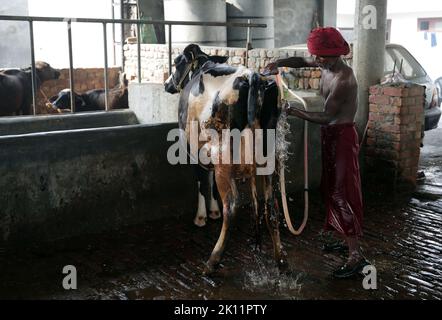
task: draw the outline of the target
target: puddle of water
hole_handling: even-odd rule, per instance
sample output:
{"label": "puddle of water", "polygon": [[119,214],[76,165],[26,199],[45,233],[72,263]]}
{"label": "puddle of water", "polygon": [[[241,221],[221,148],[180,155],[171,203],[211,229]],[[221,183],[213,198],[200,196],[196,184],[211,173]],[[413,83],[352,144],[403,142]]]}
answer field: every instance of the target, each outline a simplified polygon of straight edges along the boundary
{"label": "puddle of water", "polygon": [[272,292],[275,296],[295,299],[300,298],[300,294],[302,287],[302,279],[306,276],[302,273],[297,273],[291,272],[285,273],[281,273],[275,265],[274,261],[255,255],[254,258],[255,263],[251,269],[244,272],[243,283],[243,289],[247,291],[256,292]]}

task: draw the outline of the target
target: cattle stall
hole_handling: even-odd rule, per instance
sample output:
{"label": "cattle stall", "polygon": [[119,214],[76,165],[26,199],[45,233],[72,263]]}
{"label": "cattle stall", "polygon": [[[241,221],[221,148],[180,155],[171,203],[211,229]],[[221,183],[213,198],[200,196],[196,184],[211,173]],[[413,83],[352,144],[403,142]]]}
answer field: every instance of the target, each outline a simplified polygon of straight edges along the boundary
{"label": "cattle stall", "polygon": [[[174,142],[166,140],[169,130],[177,128],[176,117],[177,97],[165,93],[162,84],[132,83],[129,87],[129,110],[118,110],[106,113],[100,112],[41,116],[5,117],[0,118],[0,170],[1,180],[0,213],[2,246],[40,241],[48,241],[104,231],[152,220],[178,216],[196,210],[197,200],[197,187],[190,167],[186,165],[170,165],[166,159],[168,149]],[[287,179],[289,192],[297,192],[302,198],[303,176],[303,123],[293,118],[292,123],[290,168]],[[313,167],[310,180],[312,187],[319,186],[319,172],[313,168],[320,163],[319,146],[319,126],[311,126],[311,146],[317,146],[317,150],[311,148],[310,162]]]}

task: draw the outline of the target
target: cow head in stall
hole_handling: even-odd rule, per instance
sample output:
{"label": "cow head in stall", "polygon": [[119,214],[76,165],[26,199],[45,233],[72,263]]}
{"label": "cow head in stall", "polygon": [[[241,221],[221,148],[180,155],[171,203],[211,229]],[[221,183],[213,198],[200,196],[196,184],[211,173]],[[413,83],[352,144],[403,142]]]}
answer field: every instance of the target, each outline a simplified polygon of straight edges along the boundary
{"label": "cow head in stall", "polygon": [[[71,102],[71,89],[63,89],[55,96],[49,97],[50,106],[48,103],[47,107],[52,109],[50,113],[55,113],[70,112]],[[86,108],[86,104],[82,96],[74,92],[74,103],[76,111]]]}
{"label": "cow head in stall", "polygon": [[210,56],[206,54],[201,50],[199,46],[194,44],[189,44],[185,49],[182,54],[178,55],[174,60],[175,72],[165,81],[165,88],[166,92],[173,94],[180,92],[188,83],[190,79],[192,74],[199,70],[205,63],[209,62],[217,64],[222,64],[227,63],[228,57],[220,56]]}
{"label": "cow head in stall", "polygon": [[[260,140],[266,142],[267,129],[275,130],[280,112],[278,105],[278,89],[274,82],[242,66],[235,67],[225,64],[227,57],[211,57],[203,53],[197,45],[192,44],[185,48],[182,54],[175,59],[175,71],[165,83],[165,90],[170,93],[180,93],[178,122],[186,141],[190,141],[192,128],[196,128],[198,132],[198,154],[211,154],[213,159],[223,160],[214,162],[203,168],[197,164],[199,195],[199,206],[195,223],[202,226],[206,216],[206,205],[210,205],[210,210],[217,208],[211,197],[210,181],[215,180],[222,204],[223,226],[218,240],[206,265],[205,273],[212,273],[220,262],[232,220],[236,213],[239,197],[237,186],[237,180],[249,179],[250,184],[255,222],[255,232],[258,245],[260,244],[262,223],[265,219],[273,241],[274,257],[281,268],[286,268],[286,260],[279,236],[279,214],[276,209],[274,194],[274,169],[262,175],[257,174],[260,166],[267,166],[266,162],[258,164],[253,154],[251,162],[243,161],[247,158],[245,149],[241,143],[237,151],[230,143],[230,139],[222,139],[224,130],[236,130],[241,133],[250,133],[254,141]],[[256,181],[259,177],[263,179],[263,192],[265,197],[264,216],[259,213]],[[209,187],[205,194],[202,187],[205,181],[209,181]],[[239,162],[232,159],[235,151],[239,152]],[[268,156],[271,146],[266,144],[264,153]],[[259,138],[257,132],[263,128],[264,137]],[[223,161],[227,150],[227,162]],[[202,180],[202,174],[209,176]]]}
{"label": "cow head in stall", "polygon": [[[32,83],[31,68],[27,68],[25,69],[7,69],[0,72],[0,116],[25,115],[31,114],[32,94]],[[41,61],[37,61],[35,65],[36,69],[36,76],[37,90],[41,85],[42,83],[51,80],[55,80],[59,78],[61,72],[51,67],[48,63]]]}
{"label": "cow head in stall", "polygon": [[[36,68],[37,79],[37,83],[40,84],[46,81],[59,79],[58,78],[60,77],[60,73],[59,70],[52,68],[48,63],[41,61],[37,61],[35,64]],[[26,70],[31,71],[31,67]]]}

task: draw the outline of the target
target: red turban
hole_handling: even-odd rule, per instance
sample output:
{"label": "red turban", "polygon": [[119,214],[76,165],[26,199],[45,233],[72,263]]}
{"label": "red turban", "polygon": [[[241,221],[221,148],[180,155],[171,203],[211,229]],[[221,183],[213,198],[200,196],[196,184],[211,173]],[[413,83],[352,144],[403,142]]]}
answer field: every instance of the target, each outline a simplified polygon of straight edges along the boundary
{"label": "red turban", "polygon": [[331,27],[321,28],[321,27],[315,29],[311,32],[307,41],[308,50],[312,55],[323,56],[336,56],[347,55],[350,51],[349,45],[342,36],[340,32],[336,29]]}

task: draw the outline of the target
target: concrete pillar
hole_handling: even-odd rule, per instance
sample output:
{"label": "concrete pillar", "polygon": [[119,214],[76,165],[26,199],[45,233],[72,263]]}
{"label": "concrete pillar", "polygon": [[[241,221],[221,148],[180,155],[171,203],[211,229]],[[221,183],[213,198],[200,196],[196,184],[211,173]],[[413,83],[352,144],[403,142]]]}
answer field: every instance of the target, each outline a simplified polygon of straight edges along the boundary
{"label": "concrete pillar", "polygon": [[[267,28],[252,28],[251,33],[252,48],[274,48],[275,44],[274,39],[275,34],[274,27],[274,0],[226,0],[227,8],[227,21],[237,23],[241,22],[246,23],[249,18],[253,23],[262,23],[267,25]],[[247,28],[227,27],[227,38],[229,47],[246,47],[247,39]]]}
{"label": "concrete pillar", "polygon": [[[226,22],[226,0],[164,0],[164,16],[165,20],[187,21],[199,21]],[[227,46],[227,27],[189,26],[174,26],[172,29],[172,43],[179,45],[186,45],[192,43],[207,46]],[[166,42],[168,38],[168,34],[166,34]]]}
{"label": "concrete pillar", "polygon": [[313,22],[316,14],[320,15],[318,5],[318,1],[306,0],[276,0],[274,3],[274,9],[275,47],[278,48],[288,46],[295,44],[305,44],[311,30],[314,26]]}
{"label": "concrete pillar", "polygon": [[369,106],[369,87],[378,83],[383,76],[384,70],[384,61],[386,38],[387,0],[357,0],[356,4],[355,21],[356,41],[354,44],[354,55],[353,64],[359,87],[358,92],[359,97],[358,110],[356,117],[356,122],[359,134],[361,138],[366,126],[368,120]]}

